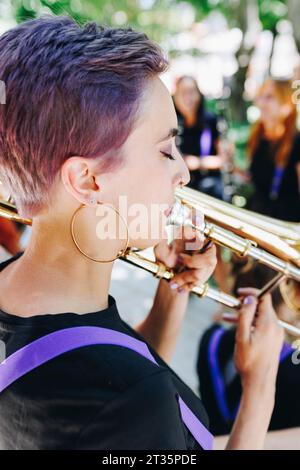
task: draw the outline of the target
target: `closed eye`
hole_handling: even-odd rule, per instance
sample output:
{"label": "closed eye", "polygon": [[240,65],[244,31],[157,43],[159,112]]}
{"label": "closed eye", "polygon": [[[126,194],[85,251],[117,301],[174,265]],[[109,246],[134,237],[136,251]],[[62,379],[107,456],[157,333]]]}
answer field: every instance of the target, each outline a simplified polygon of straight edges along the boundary
{"label": "closed eye", "polygon": [[163,154],[163,155],[171,160],[175,160],[175,156],[174,158],[173,155],[163,151],[160,152]]}

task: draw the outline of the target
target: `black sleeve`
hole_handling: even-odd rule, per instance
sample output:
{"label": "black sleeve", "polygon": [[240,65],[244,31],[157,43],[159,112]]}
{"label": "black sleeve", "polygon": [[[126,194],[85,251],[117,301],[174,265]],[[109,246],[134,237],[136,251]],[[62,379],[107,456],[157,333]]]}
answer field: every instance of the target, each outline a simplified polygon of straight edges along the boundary
{"label": "black sleeve", "polygon": [[207,112],[206,117],[206,122],[208,126],[210,129],[212,137],[212,144],[211,153],[216,155],[217,151],[216,142],[220,136],[220,133],[218,127],[218,123],[217,116],[213,114]]}
{"label": "black sleeve", "polygon": [[207,113],[206,115],[206,119],[207,123],[210,128],[212,132],[213,138],[215,138],[219,137],[220,133],[218,129],[218,120],[217,116],[211,113]]}
{"label": "black sleeve", "polygon": [[177,392],[168,371],[161,371],[145,378],[134,386],[130,388],[108,403],[95,415],[93,419],[81,432],[76,449],[101,450],[186,450],[187,448],[184,429],[176,396]]}
{"label": "black sleeve", "polygon": [[297,133],[294,140],[294,144],[292,150],[291,160],[294,165],[297,165],[300,161],[300,133]]}

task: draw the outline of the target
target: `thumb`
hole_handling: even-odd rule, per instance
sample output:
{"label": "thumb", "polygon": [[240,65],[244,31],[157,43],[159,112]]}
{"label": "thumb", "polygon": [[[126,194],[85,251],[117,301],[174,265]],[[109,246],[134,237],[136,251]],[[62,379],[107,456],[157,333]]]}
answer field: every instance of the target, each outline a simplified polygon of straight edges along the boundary
{"label": "thumb", "polygon": [[250,340],[251,330],[252,323],[253,323],[257,307],[257,298],[251,295],[249,295],[243,299],[242,307],[239,310],[239,315],[237,325],[236,338],[237,342],[247,342]]}

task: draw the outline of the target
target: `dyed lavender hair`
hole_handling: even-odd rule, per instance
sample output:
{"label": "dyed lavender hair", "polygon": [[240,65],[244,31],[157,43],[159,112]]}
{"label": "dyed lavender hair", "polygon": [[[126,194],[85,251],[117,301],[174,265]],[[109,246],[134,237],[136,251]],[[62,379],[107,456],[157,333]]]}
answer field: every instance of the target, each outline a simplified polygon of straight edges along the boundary
{"label": "dyed lavender hair", "polygon": [[49,191],[56,175],[65,160],[73,155],[98,158],[102,171],[112,171],[122,164],[122,146],[131,132],[138,117],[139,104],[149,79],[165,71],[168,66],[168,62],[159,46],[151,41],[146,35],[128,28],[115,28],[100,26],[93,22],[80,26],[72,19],[66,16],[47,16],[21,23],[0,37],[0,78],[6,85],[6,104],[0,104],[0,168],[1,178],[15,200],[19,210],[23,215],[32,216],[50,202]]}

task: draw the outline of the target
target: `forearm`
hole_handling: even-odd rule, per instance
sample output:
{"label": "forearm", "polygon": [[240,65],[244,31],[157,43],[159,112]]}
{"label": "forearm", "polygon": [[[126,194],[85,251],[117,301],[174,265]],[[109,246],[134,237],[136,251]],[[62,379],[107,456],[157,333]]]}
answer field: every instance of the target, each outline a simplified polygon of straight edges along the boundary
{"label": "forearm", "polygon": [[202,170],[217,170],[221,168],[222,168],[226,161],[222,156],[218,155],[208,155],[210,156],[206,156],[199,159],[199,169]]}
{"label": "forearm", "polygon": [[262,386],[260,390],[251,390],[246,388],[242,396],[238,414],[236,419],[228,442],[226,448],[228,450],[256,450],[263,449],[266,435],[269,425],[274,405],[275,390],[274,386],[265,385],[267,386]]}
{"label": "forearm", "polygon": [[[300,450],[300,427],[291,428],[274,431],[269,431],[266,436],[264,447],[264,450]],[[223,450],[228,440],[228,436],[224,435],[215,437],[214,442],[214,450]]]}
{"label": "forearm", "polygon": [[157,291],[155,296],[153,305],[148,315],[143,322],[136,326],[135,329],[139,334],[143,336],[146,340],[166,362],[170,361],[176,346],[176,344],[188,303],[189,292],[179,293],[170,289],[167,281],[162,279],[159,283]]}
{"label": "forearm", "polygon": [[201,158],[199,156],[189,155],[185,155],[184,159],[190,171],[201,170],[216,170],[222,168],[222,167],[226,161],[223,157],[219,155],[215,155],[205,156]]}
{"label": "forearm", "polygon": [[265,442],[264,450],[300,450],[300,427],[294,427],[296,428],[283,429],[281,430],[268,432]]}

